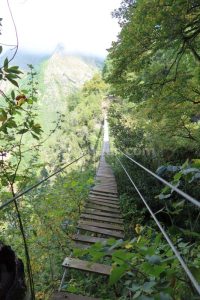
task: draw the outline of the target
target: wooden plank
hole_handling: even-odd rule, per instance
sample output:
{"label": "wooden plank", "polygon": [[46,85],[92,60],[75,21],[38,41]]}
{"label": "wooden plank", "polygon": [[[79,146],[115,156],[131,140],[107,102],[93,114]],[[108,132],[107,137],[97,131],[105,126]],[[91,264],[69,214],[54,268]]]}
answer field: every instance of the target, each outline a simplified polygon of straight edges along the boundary
{"label": "wooden plank", "polygon": [[86,202],[95,203],[93,204],[103,205],[107,207],[114,208],[119,208],[120,206],[116,204],[112,204],[103,200],[88,199],[88,201]]}
{"label": "wooden plank", "polygon": [[99,198],[100,197],[101,198],[110,200],[115,201],[119,201],[119,198],[115,196],[116,197],[110,196],[103,194],[89,193],[89,196]]}
{"label": "wooden plank", "polygon": [[115,205],[119,205],[119,201],[118,200],[114,200],[110,199],[112,200],[106,198],[100,197],[89,196],[88,199],[93,200],[102,201],[106,203],[109,203]]}
{"label": "wooden plank", "polygon": [[96,204],[91,202],[87,202],[85,206],[86,208],[90,208],[99,210],[109,212],[115,213],[119,214],[120,212],[120,210],[116,208],[112,208]]}
{"label": "wooden plank", "polygon": [[122,218],[121,214],[113,213],[105,212],[105,211],[103,212],[97,209],[88,208],[84,210],[83,213],[90,214],[98,216],[109,217],[113,218],[122,219]]}
{"label": "wooden plank", "polygon": [[100,228],[94,226],[84,225],[78,225],[77,228],[79,229],[88,231],[97,233],[105,235],[111,236],[111,237],[124,238],[124,234],[120,233],[122,232],[116,232],[118,231],[111,230]]}
{"label": "wooden plank", "polygon": [[96,181],[95,186],[98,185],[106,185],[113,186],[117,187],[116,183],[112,183],[105,181],[101,181],[103,180],[97,182]]}
{"label": "wooden plank", "polygon": [[96,188],[107,189],[112,191],[114,191],[112,190],[117,191],[117,187],[115,186],[105,184],[99,183],[100,184],[96,184],[95,187]]}
{"label": "wooden plank", "polygon": [[86,235],[82,234],[76,234],[72,236],[72,240],[74,241],[78,241],[78,242],[91,244],[100,243],[104,243],[108,240],[106,239],[93,236]]}
{"label": "wooden plank", "polygon": [[97,220],[111,223],[119,224],[123,224],[123,220],[122,219],[120,220],[121,219],[111,218],[105,217],[93,215],[94,214],[81,214],[80,218],[83,219]]}
{"label": "wooden plank", "polygon": [[62,264],[63,267],[85,271],[103,275],[105,275],[109,276],[111,272],[112,267],[107,265],[96,263],[91,262],[78,259],[74,258],[66,257],[63,263]]}
{"label": "wooden plank", "polygon": [[102,178],[98,177],[98,179],[96,176],[95,181],[96,184],[100,183],[104,183],[115,184],[116,185],[117,184],[115,179],[111,179],[104,177],[106,178]]}
{"label": "wooden plank", "polygon": [[89,195],[89,199],[95,200],[99,200],[106,201],[108,203],[119,204],[119,200],[115,200],[114,198],[114,200],[112,199],[99,196],[95,196]]}
{"label": "wooden plank", "polygon": [[119,193],[111,191],[107,189],[102,189],[97,187],[93,187],[93,189],[91,190],[102,192],[113,194],[117,194],[116,195]]}
{"label": "wooden plank", "polygon": [[66,292],[55,292],[51,297],[50,299],[53,300],[101,300],[99,299],[90,297],[79,295],[73,294]]}
{"label": "wooden plank", "polygon": [[100,177],[109,178],[114,178],[114,176],[112,175],[107,175],[99,173],[98,172],[96,178]]}
{"label": "wooden plank", "polygon": [[95,183],[98,183],[96,184],[101,183],[106,183],[113,184],[117,184],[115,179],[113,177],[113,179],[105,177],[96,177],[95,179]]}
{"label": "wooden plank", "polygon": [[100,181],[98,182],[97,183],[96,181],[95,186],[98,185],[108,186],[113,188],[117,188],[117,184],[115,183]]}
{"label": "wooden plank", "polygon": [[113,176],[109,178],[105,178],[104,176],[96,176],[95,179],[98,178],[98,180],[105,180],[106,179],[112,181],[116,181],[115,178],[114,174]]}
{"label": "wooden plank", "polygon": [[122,226],[118,224],[112,224],[105,222],[98,222],[90,220],[80,220],[78,223],[78,225],[85,225],[92,226],[100,228],[111,229],[111,230],[122,231],[123,233],[124,229],[123,226]]}
{"label": "wooden plank", "polygon": [[119,199],[119,197],[118,196],[107,193],[100,192],[94,191],[92,191],[88,194],[99,196],[107,197],[113,199]]}
{"label": "wooden plank", "polygon": [[105,175],[110,175],[114,176],[114,175],[111,169],[105,168],[106,167],[102,168],[101,167],[98,169],[98,173],[100,173],[104,176]]}
{"label": "wooden plank", "polygon": [[102,205],[115,208],[120,208],[119,204],[115,203],[117,204],[113,203],[110,203],[110,201],[99,199],[90,199],[89,197],[88,202],[94,203],[100,205]]}
{"label": "wooden plank", "polygon": [[101,243],[105,243],[107,240],[104,238],[95,237],[84,235],[79,234],[75,234],[72,238],[72,240],[85,243],[90,243],[88,244],[92,243],[91,244],[99,242]]}
{"label": "wooden plank", "polygon": [[103,197],[115,200],[119,200],[119,199],[118,195],[111,194],[105,193],[100,193],[93,190],[88,194],[90,195],[98,197]]}

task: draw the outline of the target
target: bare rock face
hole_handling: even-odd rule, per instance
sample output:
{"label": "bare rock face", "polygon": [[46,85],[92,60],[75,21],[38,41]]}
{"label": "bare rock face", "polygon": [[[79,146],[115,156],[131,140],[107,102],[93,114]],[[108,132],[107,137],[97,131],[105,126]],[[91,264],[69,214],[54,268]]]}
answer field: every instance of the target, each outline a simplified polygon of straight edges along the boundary
{"label": "bare rock face", "polygon": [[12,247],[4,245],[0,241],[0,299],[3,300],[21,300],[25,299],[26,289],[25,278],[23,262],[18,258],[16,256],[14,252],[11,248]]}

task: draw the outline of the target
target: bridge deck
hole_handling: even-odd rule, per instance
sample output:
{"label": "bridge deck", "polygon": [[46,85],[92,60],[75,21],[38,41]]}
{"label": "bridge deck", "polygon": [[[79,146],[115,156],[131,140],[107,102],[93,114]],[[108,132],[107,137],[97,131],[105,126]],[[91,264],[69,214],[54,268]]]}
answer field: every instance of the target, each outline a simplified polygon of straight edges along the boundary
{"label": "bridge deck", "polygon": [[[88,199],[85,204],[77,226],[78,231],[76,235],[73,236],[74,246],[76,248],[82,248],[84,249],[97,242],[105,243],[107,239],[111,237],[117,239],[124,238],[124,232],[123,221],[121,215],[116,181],[112,169],[108,163],[106,162],[105,155],[109,153],[109,146],[107,120],[105,121],[104,130],[104,142],[103,149],[95,179],[95,185],[90,191]],[[111,270],[111,266],[99,264],[84,260],[75,259],[72,254],[72,257],[66,257],[63,263],[63,267],[65,268],[65,274],[67,269],[75,269],[81,272],[91,272],[100,275],[109,276]],[[52,300],[58,300],[71,299],[75,300],[84,299],[95,299],[82,296],[60,292],[58,292],[53,294]]]}

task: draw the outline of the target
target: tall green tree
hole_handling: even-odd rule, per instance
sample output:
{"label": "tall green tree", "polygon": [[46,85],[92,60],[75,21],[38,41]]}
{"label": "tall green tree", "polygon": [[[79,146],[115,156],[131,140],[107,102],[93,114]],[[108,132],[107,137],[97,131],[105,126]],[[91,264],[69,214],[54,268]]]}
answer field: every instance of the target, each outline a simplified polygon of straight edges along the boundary
{"label": "tall green tree", "polygon": [[[145,134],[141,135],[139,140],[155,149],[166,149],[183,148],[198,149],[200,141],[199,128],[199,115],[200,107],[199,72],[200,19],[199,15],[200,11],[200,6],[199,1],[192,1],[182,0],[178,1],[168,0],[155,0],[151,1],[145,0],[139,0],[135,1],[123,1],[121,7],[113,13],[117,17],[121,26],[121,31],[117,41],[113,43],[110,52],[104,74],[105,79],[111,84],[113,93],[125,100],[123,102],[126,106],[126,101],[135,103],[135,105],[128,113],[130,120],[129,127],[132,132],[133,117],[137,121],[137,127],[143,129]],[[127,124],[121,124],[122,126],[127,127]],[[123,103],[120,109],[123,111]],[[113,110],[115,110],[115,104]]]}

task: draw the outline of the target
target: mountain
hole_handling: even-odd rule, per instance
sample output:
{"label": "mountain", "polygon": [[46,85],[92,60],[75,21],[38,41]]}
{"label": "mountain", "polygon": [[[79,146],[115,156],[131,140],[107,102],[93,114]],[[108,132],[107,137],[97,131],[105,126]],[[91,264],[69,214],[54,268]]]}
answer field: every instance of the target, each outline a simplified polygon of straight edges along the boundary
{"label": "mountain", "polygon": [[56,112],[65,113],[67,106],[67,97],[72,93],[79,89],[83,86],[84,82],[91,79],[95,73],[97,73],[102,67],[103,61],[99,58],[68,54],[61,48],[57,48],[54,52],[51,57],[44,61],[39,65],[38,73],[39,91],[39,103],[42,119],[45,120],[45,124],[49,129],[49,120],[54,121],[56,120],[57,116]]}
{"label": "mountain", "polygon": [[[78,90],[84,83],[86,81],[91,79],[95,73],[101,70],[103,65],[103,59],[92,56],[92,57],[80,54],[72,54],[67,53],[62,45],[58,45],[52,54],[43,53],[43,54],[19,51],[14,59],[11,63],[11,65],[17,65],[25,72],[22,76],[21,84],[23,88],[26,86],[27,78],[26,74],[28,70],[28,64],[32,64],[35,68],[37,72],[38,89],[39,91],[38,96],[39,102],[38,100],[40,118],[47,129],[52,127],[49,125],[58,118],[56,112],[65,113],[67,106],[67,97],[72,93]],[[11,88],[10,84],[6,82],[3,90],[7,91]],[[9,58],[9,53],[6,54]]]}
{"label": "mountain", "polygon": [[75,56],[67,55],[59,52],[55,52],[49,59],[42,64],[39,71],[39,75],[40,89],[42,93],[42,101],[46,103],[49,107],[49,108],[53,106],[53,109],[57,108],[58,110],[60,101],[63,102],[64,98],[71,93],[75,91],[83,85],[85,81],[91,79],[94,74],[98,71],[98,67],[94,65],[94,61],[90,62],[91,61],[86,62],[83,58]]}

